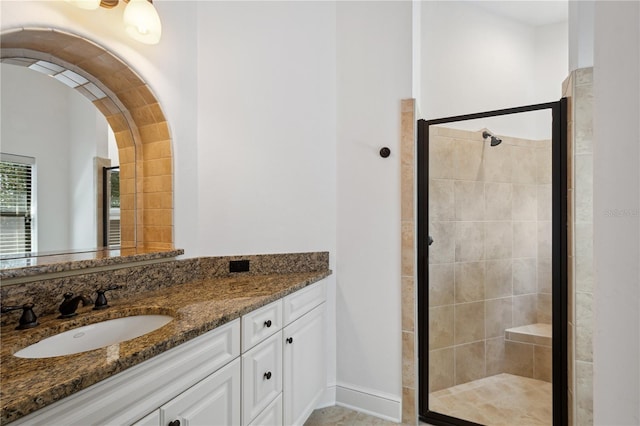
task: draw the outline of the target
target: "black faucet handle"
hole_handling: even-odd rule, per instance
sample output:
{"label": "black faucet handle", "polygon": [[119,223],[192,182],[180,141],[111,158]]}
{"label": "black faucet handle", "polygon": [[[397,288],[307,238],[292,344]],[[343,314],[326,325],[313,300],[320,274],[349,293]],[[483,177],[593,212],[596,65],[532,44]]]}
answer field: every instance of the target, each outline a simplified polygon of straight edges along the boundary
{"label": "black faucet handle", "polygon": [[109,307],[108,302],[105,295],[105,292],[122,288],[122,286],[113,285],[106,288],[101,288],[96,291],[97,295],[93,310],[98,310],[105,309]]}
{"label": "black faucet handle", "polygon": [[5,313],[21,309],[23,310],[22,316],[20,317],[19,324],[16,329],[20,330],[25,329],[32,328],[38,325],[37,317],[33,311],[34,303],[27,303],[21,306],[6,306],[1,308],[1,313]]}

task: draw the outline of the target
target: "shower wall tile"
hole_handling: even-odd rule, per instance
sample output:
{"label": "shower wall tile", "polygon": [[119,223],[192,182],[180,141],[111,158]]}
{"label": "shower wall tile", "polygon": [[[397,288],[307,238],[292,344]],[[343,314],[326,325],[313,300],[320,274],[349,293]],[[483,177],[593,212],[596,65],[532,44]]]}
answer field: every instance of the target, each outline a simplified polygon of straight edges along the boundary
{"label": "shower wall tile", "polygon": [[[416,358],[410,357],[403,358],[402,382],[403,386],[414,388],[416,387]],[[402,349],[403,353],[415,353],[415,336],[414,332],[402,331]]]}
{"label": "shower wall tile", "polygon": [[534,345],[534,354],[533,379],[541,380],[552,383],[552,349],[548,346]]}
{"label": "shower wall tile", "polygon": [[549,221],[538,221],[538,233],[537,237],[538,245],[537,255],[539,260],[550,260],[552,257],[552,223]]}
{"label": "shower wall tile", "polygon": [[429,233],[432,237],[434,241],[433,245],[429,247],[428,258],[429,256],[429,263],[453,263],[455,258],[456,248],[456,226],[455,222],[431,222],[429,226]]}
{"label": "shower wall tile", "polygon": [[520,146],[512,146],[512,178],[511,182],[516,183],[534,184],[537,183],[537,161],[536,148]]}
{"label": "shower wall tile", "polygon": [[433,350],[429,352],[429,391],[432,392],[451,387],[455,385],[454,376],[454,348],[452,347],[438,350]]}
{"label": "shower wall tile", "polygon": [[504,337],[496,337],[498,338],[486,339],[486,376],[490,376],[504,373],[505,342]]}
{"label": "shower wall tile", "polygon": [[506,373],[532,378],[533,376],[533,366],[534,362],[533,345],[505,340],[505,363],[504,368]]}
{"label": "shower wall tile", "polygon": [[536,279],[537,275],[537,263],[535,258],[513,259],[513,295],[519,295],[536,293],[538,288]]}
{"label": "shower wall tile", "polygon": [[529,295],[513,296],[513,325],[514,327],[526,325],[535,324],[537,320],[537,311],[536,307],[537,299],[537,294],[531,294]]}
{"label": "shower wall tile", "polygon": [[512,295],[512,262],[511,258],[506,260],[487,260],[485,266],[485,295],[487,299],[491,299],[510,296]]}
{"label": "shower wall tile", "polygon": [[523,184],[513,184],[512,219],[519,221],[532,221],[537,219],[537,185]]}
{"label": "shower wall tile", "polygon": [[513,222],[513,258],[527,258],[536,257],[537,253],[537,222]]}
{"label": "shower wall tile", "polygon": [[401,222],[401,236],[402,240],[401,255],[401,271],[403,276],[412,276],[415,265],[415,247],[414,243],[415,239],[415,227],[413,222]]}
{"label": "shower wall tile", "polygon": [[490,155],[484,155],[483,170],[484,180],[487,182],[497,182],[512,183],[512,171],[513,167],[512,160],[512,146],[503,142],[502,144],[490,148]]}
{"label": "shower wall tile", "polygon": [[548,294],[538,293],[537,296],[537,323],[552,324],[552,295]]}
{"label": "shower wall tile", "polygon": [[512,224],[509,220],[502,222],[485,222],[485,228],[484,232],[485,238],[485,257],[488,260],[503,259],[510,259],[512,256],[512,241],[513,237],[512,230]]}
{"label": "shower wall tile", "polygon": [[575,175],[576,179],[575,188],[575,218],[576,222],[593,222],[593,156],[590,154],[582,154],[575,157]]}
{"label": "shower wall tile", "polygon": [[593,276],[593,260],[592,256],[580,256],[575,258],[575,279],[576,291],[587,292],[592,292],[593,290],[594,277]]}
{"label": "shower wall tile", "polygon": [[429,308],[429,349],[432,350],[447,347],[453,345],[454,327],[454,307],[451,305],[439,307]]}
{"label": "shower wall tile", "polygon": [[552,184],[542,184],[537,186],[537,219],[544,221],[552,221]]}
{"label": "shower wall tile", "polygon": [[429,266],[429,303],[430,307],[446,305],[450,305],[454,303],[454,263],[449,263],[447,264],[433,264]]}
{"label": "shower wall tile", "polygon": [[457,345],[482,340],[485,338],[485,330],[484,311],[485,301],[480,302],[476,302],[460,304],[455,305],[454,343]]}
{"label": "shower wall tile", "polygon": [[575,337],[576,351],[575,355],[577,361],[593,362],[593,331],[591,327],[585,326],[576,325],[575,330]]}
{"label": "shower wall tile", "polygon": [[576,87],[575,94],[575,119],[574,123],[575,127],[575,154],[591,153],[593,146],[593,90],[591,85]]}
{"label": "shower wall tile", "polygon": [[536,182],[540,184],[548,184],[552,183],[552,154],[550,141],[544,145],[548,145],[548,148],[538,148],[536,151]]}
{"label": "shower wall tile", "polygon": [[589,329],[593,329],[594,325],[593,308],[593,293],[588,293],[578,292],[575,295],[576,326],[585,327]]}
{"label": "shower wall tile", "polygon": [[500,337],[505,335],[505,330],[512,326],[512,297],[506,297],[506,298],[486,300],[485,303],[485,321],[486,339]]}
{"label": "shower wall tile", "polygon": [[591,85],[593,82],[593,67],[583,68],[575,70],[575,85],[577,90],[577,86],[587,85]]}
{"label": "shower wall tile", "polygon": [[593,225],[590,223],[583,223],[577,222],[574,229],[575,233],[576,244],[575,249],[575,254],[576,258],[583,258],[588,259],[593,257]]}
{"label": "shower wall tile", "polygon": [[454,347],[455,349],[455,385],[469,382],[475,380],[485,377],[486,366],[485,361],[485,345],[483,341]]}
{"label": "shower wall tile", "polygon": [[538,260],[537,265],[537,278],[538,292],[543,293],[552,293],[552,262],[548,258],[543,260]]}
{"label": "shower wall tile", "polygon": [[455,228],[455,261],[465,262],[468,261],[478,261],[484,259],[484,226],[483,222],[457,222]]}
{"label": "shower wall tile", "polygon": [[455,169],[455,178],[461,180],[479,181],[483,179],[483,145],[480,138],[479,140],[455,139],[454,147]]}
{"label": "shower wall tile", "polygon": [[484,182],[464,181],[454,181],[455,219],[465,221],[478,221],[484,219]]}
{"label": "shower wall tile", "polygon": [[429,216],[431,221],[451,221],[455,219],[454,204],[454,180],[439,180],[432,179],[430,180],[429,197]]}
{"label": "shower wall tile", "polygon": [[459,303],[479,301],[485,299],[485,266],[484,262],[470,262],[466,263],[455,263],[455,303]]}
{"label": "shower wall tile", "polygon": [[429,146],[429,172],[430,178],[437,179],[451,179],[455,178],[454,145],[452,139],[430,135]]}
{"label": "shower wall tile", "polygon": [[575,396],[577,409],[576,414],[576,424],[581,425],[589,425],[593,424],[593,364],[589,362],[576,361],[576,392]]}
{"label": "shower wall tile", "polygon": [[485,220],[512,220],[512,185],[509,183],[493,183],[487,182],[485,185]]}
{"label": "shower wall tile", "polygon": [[415,297],[415,281],[414,277],[404,276],[401,279],[402,290],[401,294],[402,300],[402,331],[415,331],[416,302]]}

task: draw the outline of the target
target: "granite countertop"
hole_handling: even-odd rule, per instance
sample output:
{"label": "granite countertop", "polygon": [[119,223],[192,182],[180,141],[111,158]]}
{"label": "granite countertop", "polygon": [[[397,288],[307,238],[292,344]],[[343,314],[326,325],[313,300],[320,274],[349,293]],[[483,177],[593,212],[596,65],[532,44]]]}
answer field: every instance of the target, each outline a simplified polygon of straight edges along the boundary
{"label": "granite countertop", "polygon": [[[111,376],[254,310],[330,275],[330,270],[316,272],[218,277],[198,280],[163,289],[139,294],[128,299],[110,303],[111,307],[101,311],[92,311],[91,306],[78,308],[78,316],[65,320],[56,319],[55,314],[39,318],[40,325],[30,330],[15,330],[13,326],[2,327],[2,345],[0,350],[1,374],[0,390],[1,412],[0,423],[4,425]],[[114,354],[113,346],[67,356],[39,359],[26,359],[14,357],[13,353],[48,336],[80,326],[115,318],[140,314],[161,314],[174,316],[174,320],[153,332],[119,344]]]}

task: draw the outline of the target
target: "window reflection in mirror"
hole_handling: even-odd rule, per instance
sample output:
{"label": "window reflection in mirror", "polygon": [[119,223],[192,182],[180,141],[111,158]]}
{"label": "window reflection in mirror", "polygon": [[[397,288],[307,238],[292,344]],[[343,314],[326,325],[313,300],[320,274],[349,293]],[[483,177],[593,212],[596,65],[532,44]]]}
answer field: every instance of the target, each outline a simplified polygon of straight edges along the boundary
{"label": "window reflection in mirror", "polygon": [[[32,205],[9,213],[9,206],[2,204],[2,240],[12,238],[17,243],[11,248],[2,248],[2,259],[27,255],[89,251],[104,246],[104,210],[112,211],[109,205],[103,202],[103,168],[113,168],[119,165],[117,145],[113,134],[103,114],[84,96],[72,87],[89,83],[80,76],[65,69],[54,69],[56,65],[40,61],[28,67],[4,62],[0,64],[1,89],[1,152],[16,158],[31,158],[33,162]],[[8,198],[8,188],[4,184],[5,176],[3,175],[3,195]],[[112,194],[116,181],[110,180],[109,185]],[[8,226],[10,214],[14,214],[12,227]],[[117,216],[116,212],[107,215],[109,221]],[[20,237],[25,242],[18,244]],[[30,238],[30,245],[25,243]]]}

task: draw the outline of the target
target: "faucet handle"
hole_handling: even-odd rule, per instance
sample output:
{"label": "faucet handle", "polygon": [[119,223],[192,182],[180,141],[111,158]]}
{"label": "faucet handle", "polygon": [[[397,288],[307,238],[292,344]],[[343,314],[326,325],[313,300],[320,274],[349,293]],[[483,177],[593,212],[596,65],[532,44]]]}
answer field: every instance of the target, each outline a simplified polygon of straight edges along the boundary
{"label": "faucet handle", "polygon": [[28,303],[21,306],[7,306],[1,308],[1,313],[5,313],[16,310],[22,309],[23,311],[22,315],[19,321],[19,325],[15,328],[18,330],[32,328],[38,325],[37,317],[33,311],[34,303]]}
{"label": "faucet handle", "polygon": [[120,289],[122,286],[113,285],[106,288],[101,288],[96,291],[97,295],[93,310],[98,310],[105,309],[109,307],[107,300],[105,296],[105,292],[113,290]]}

